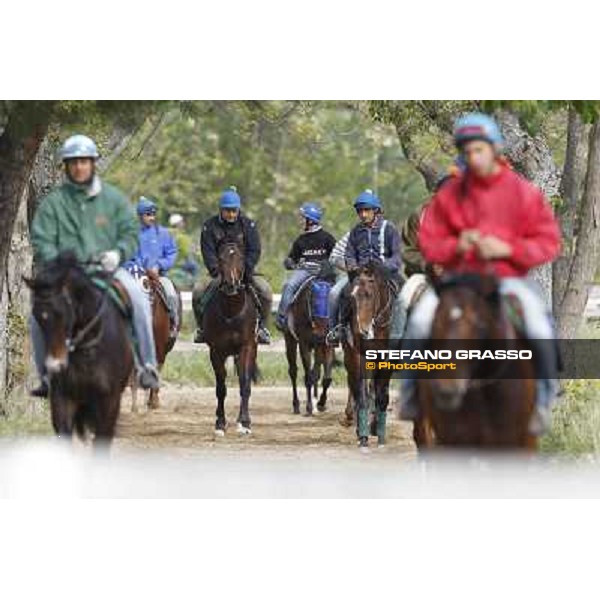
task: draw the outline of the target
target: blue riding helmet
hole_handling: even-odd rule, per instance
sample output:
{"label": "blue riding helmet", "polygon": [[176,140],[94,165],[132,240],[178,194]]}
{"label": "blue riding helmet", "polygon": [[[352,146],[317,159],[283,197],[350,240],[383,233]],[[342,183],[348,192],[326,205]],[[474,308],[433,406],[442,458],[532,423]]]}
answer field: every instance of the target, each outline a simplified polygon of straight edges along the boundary
{"label": "blue riding helmet", "polygon": [[221,196],[219,202],[219,209],[234,209],[241,210],[241,199],[239,195],[235,186],[231,186],[231,187],[224,191]]}
{"label": "blue riding helmet", "polygon": [[137,214],[140,216],[148,214],[155,214],[157,211],[157,207],[156,203],[146,197],[142,196],[139,200],[137,204]]}
{"label": "blue riding helmet", "polygon": [[366,188],[354,201],[354,208],[357,210],[363,208],[372,208],[376,210],[382,210],[382,205],[380,199],[374,194],[372,190]]}
{"label": "blue riding helmet", "polygon": [[474,112],[463,115],[456,120],[454,130],[454,137],[455,145],[460,148],[464,143],[474,140],[482,140],[494,145],[503,146],[504,140],[498,125],[494,119],[487,114]]}
{"label": "blue riding helmet", "polygon": [[78,134],[70,137],[65,141],[60,151],[60,158],[63,161],[75,158],[89,158],[96,159],[100,157],[95,142],[87,136]]}
{"label": "blue riding helmet", "polygon": [[310,202],[306,202],[300,207],[299,212],[303,217],[307,219],[316,223],[320,223],[323,214],[323,210],[316,203]]}

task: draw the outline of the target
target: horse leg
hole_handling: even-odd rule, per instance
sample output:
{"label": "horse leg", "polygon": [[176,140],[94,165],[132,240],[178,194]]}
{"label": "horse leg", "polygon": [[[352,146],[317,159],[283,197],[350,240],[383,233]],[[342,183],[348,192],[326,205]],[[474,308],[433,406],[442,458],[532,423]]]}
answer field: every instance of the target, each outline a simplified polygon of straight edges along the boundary
{"label": "horse leg", "polygon": [[138,387],[137,383],[137,379],[135,375],[135,370],[133,370],[130,376],[129,381],[129,385],[131,392],[131,413],[138,413],[137,401]]}
{"label": "horse leg", "polygon": [[379,379],[375,379],[375,393],[376,415],[376,433],[378,440],[378,446],[382,448],[385,444],[387,414],[387,410],[389,403],[389,377]]}
{"label": "horse leg", "polygon": [[292,335],[286,332],[285,337],[286,354],[288,365],[288,374],[291,380],[293,399],[293,414],[300,414],[300,403],[297,390],[297,341]]}
{"label": "horse leg", "polygon": [[320,412],[324,412],[326,410],[327,394],[332,381],[332,375],[334,355],[333,348],[322,348],[323,375],[321,395],[317,404],[317,408]]}
{"label": "horse leg", "polygon": [[226,378],[225,357],[221,355],[211,347],[210,352],[210,360],[215,374],[217,403],[215,433],[216,436],[223,436],[226,428],[225,401],[227,391],[226,384]]}
{"label": "horse leg", "polygon": [[61,438],[71,438],[73,431],[76,405],[73,400],[58,393],[52,391],[50,397],[51,417],[53,428],[57,436]]}
{"label": "horse leg", "polygon": [[238,419],[238,431],[240,434],[247,435],[251,433],[251,421],[249,411],[249,403],[251,391],[251,383],[256,361],[257,348],[255,343],[242,348],[239,361],[240,369],[239,379],[240,391],[240,409]]}
{"label": "horse leg", "polygon": [[306,409],[305,416],[312,416],[313,412],[312,392],[313,384],[312,353],[309,345],[300,343],[300,354],[303,366],[304,374],[304,380],[306,392]]}
{"label": "horse leg", "polygon": [[95,423],[94,452],[99,455],[108,453],[114,436],[120,407],[120,400],[121,396],[119,392],[115,392],[106,396],[94,399],[95,413]]}

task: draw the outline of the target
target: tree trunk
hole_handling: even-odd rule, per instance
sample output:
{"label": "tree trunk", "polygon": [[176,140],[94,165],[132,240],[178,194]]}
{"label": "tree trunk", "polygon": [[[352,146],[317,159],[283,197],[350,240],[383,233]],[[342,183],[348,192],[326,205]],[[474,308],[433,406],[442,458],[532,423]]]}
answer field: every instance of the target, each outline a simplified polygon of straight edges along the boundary
{"label": "tree trunk", "polygon": [[589,286],[593,279],[596,270],[599,253],[599,244],[600,238],[598,224],[598,212],[600,205],[600,123],[596,123],[591,127],[585,187],[579,211],[579,220],[580,224],[576,242],[576,246],[567,280],[565,284],[565,293],[558,312],[557,326],[559,337],[564,338],[573,338],[582,320],[585,307],[588,298]]}
{"label": "tree trunk", "polygon": [[4,278],[14,225],[19,207],[19,203],[29,182],[31,171],[35,157],[47,131],[54,102],[38,102],[18,101],[13,104],[4,130],[0,136],[0,213],[2,217],[0,228],[0,298],[3,292]]}
{"label": "tree trunk", "polygon": [[[556,198],[560,194],[561,173],[555,163],[550,149],[544,139],[539,136],[532,137],[521,126],[516,115],[504,110],[496,112],[495,116],[501,128],[505,141],[505,149],[507,157],[516,170],[540,188],[548,199]],[[547,264],[532,270],[531,275],[541,288],[548,307],[553,307],[553,295],[552,264]]]}
{"label": "tree trunk", "polygon": [[590,126],[584,124],[576,110],[572,107],[569,112],[566,155],[561,186],[562,202],[559,209],[562,239],[562,246],[561,255],[553,266],[553,304],[558,321],[561,321],[561,308],[567,289],[567,285],[574,255],[581,222],[581,201],[586,177],[588,152],[590,136]]}

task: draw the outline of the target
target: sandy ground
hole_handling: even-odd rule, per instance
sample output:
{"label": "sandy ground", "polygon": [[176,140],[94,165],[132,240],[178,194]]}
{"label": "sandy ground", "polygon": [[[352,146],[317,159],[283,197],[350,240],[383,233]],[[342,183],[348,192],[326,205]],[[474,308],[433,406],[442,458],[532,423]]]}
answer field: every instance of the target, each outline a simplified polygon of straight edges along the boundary
{"label": "sandy ground", "polygon": [[[125,391],[114,450],[139,449],[168,449],[185,454],[204,451],[214,454],[226,455],[242,451],[281,456],[306,455],[337,457],[352,457],[358,453],[354,428],[343,427],[339,421],[346,404],[346,389],[331,389],[328,402],[328,411],[309,417],[292,414],[291,393],[289,387],[253,387],[251,399],[252,434],[248,437],[238,434],[235,427],[239,406],[239,396],[235,388],[229,390],[226,408],[229,427],[224,437],[215,439],[214,430],[216,402],[213,388],[204,388],[166,384],[161,393],[161,408],[149,412],[144,406],[137,414],[131,413],[131,395]],[[380,456],[406,458],[415,454],[409,426],[398,421],[391,409],[388,414],[388,438],[386,447],[373,453]],[[372,445],[375,450],[376,442],[374,438]],[[138,400],[138,406],[144,404]]]}

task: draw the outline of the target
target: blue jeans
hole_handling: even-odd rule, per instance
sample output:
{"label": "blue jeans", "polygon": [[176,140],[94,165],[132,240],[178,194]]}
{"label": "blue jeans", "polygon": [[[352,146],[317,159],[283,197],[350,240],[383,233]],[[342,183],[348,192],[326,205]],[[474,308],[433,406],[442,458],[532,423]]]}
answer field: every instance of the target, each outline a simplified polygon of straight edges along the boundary
{"label": "blue jeans", "polygon": [[[118,268],[113,277],[118,280],[126,290],[131,300],[132,306],[132,321],[135,335],[138,342],[140,356],[143,366],[149,365],[157,367],[150,302],[140,286],[130,273],[123,268]],[[35,318],[31,315],[30,322],[30,333],[33,347],[34,361],[40,377],[45,376],[46,347],[45,340],[41,329]]]}
{"label": "blue jeans", "polygon": [[330,330],[337,326],[339,318],[340,300],[342,292],[345,287],[349,282],[349,278],[347,274],[343,273],[329,292],[329,321]]}
{"label": "blue jeans", "polygon": [[282,289],[282,294],[278,309],[278,318],[281,320],[285,319],[287,312],[296,292],[300,289],[301,285],[312,275],[309,271],[301,269],[297,269],[292,272]]}
{"label": "blue jeans", "polygon": [[172,329],[176,330],[179,326],[179,303],[177,293],[173,282],[167,277],[163,275],[160,278],[160,282],[165,292],[169,313],[172,325]]}

